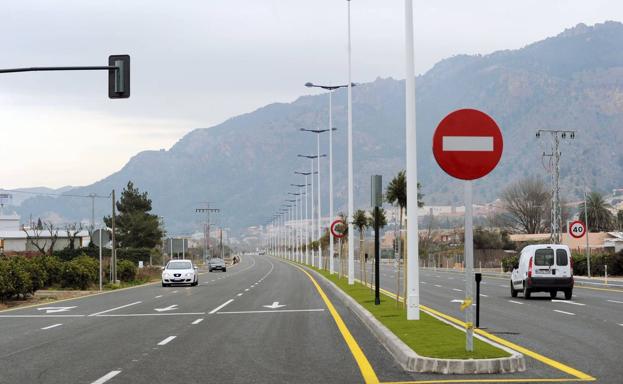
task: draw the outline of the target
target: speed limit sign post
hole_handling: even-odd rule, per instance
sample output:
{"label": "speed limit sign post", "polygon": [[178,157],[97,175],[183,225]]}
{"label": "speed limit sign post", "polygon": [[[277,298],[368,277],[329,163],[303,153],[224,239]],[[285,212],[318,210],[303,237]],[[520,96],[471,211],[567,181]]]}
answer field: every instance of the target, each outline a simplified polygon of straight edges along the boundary
{"label": "speed limit sign post", "polygon": [[569,225],[569,234],[574,238],[578,239],[583,237],[586,233],[586,227],[585,223],[579,220],[578,220],[571,222]]}

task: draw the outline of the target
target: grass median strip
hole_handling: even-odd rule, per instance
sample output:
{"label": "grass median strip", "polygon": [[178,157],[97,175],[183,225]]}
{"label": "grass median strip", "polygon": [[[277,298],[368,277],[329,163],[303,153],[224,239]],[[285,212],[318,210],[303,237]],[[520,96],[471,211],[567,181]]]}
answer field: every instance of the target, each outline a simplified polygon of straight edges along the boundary
{"label": "grass median strip", "polygon": [[402,306],[397,306],[396,301],[382,296],[380,305],[374,305],[374,296],[369,287],[359,283],[348,285],[348,280],[337,275],[331,275],[326,271],[313,268],[335,284],[354,299],[406,344],[421,356],[437,358],[454,359],[471,359],[500,358],[510,356],[507,352],[475,338],[474,343],[474,352],[465,352],[465,333],[445,323],[426,313],[421,312],[419,321],[407,321],[406,313]]}

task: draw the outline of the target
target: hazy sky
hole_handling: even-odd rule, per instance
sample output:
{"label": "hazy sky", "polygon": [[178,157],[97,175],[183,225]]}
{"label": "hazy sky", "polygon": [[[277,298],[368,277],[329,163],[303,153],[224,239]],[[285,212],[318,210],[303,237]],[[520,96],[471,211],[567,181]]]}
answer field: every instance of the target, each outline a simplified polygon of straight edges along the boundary
{"label": "hazy sky", "polygon": [[[85,185],[98,180],[121,168],[130,157],[142,150],[169,148],[186,132],[199,127],[209,127],[231,117],[276,101],[288,102],[309,91],[302,86],[306,82],[346,82],[346,0],[219,0],[201,1],[111,0],[103,1],[21,0],[3,2],[0,12],[0,68],[63,65],[106,65],[108,55],[126,53],[132,55],[132,97],[126,100],[108,100],[107,95],[107,74],[102,72],[0,74],[0,187]],[[558,33],[580,22],[588,24],[621,19],[623,2],[598,0],[415,0],[416,70],[422,74],[441,59],[457,54],[486,54],[499,49],[514,49]],[[400,0],[352,0],[353,81],[371,81],[378,77],[404,78],[404,2]]]}

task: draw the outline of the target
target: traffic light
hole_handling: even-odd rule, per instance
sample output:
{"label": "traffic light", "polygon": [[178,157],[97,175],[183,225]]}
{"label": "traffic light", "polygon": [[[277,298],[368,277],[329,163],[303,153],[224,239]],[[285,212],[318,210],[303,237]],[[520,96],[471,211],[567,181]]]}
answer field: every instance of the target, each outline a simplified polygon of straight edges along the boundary
{"label": "traffic light", "polygon": [[120,98],[130,98],[130,55],[109,55],[108,66],[115,67],[118,69],[109,69],[109,80],[108,84],[109,98],[113,99]]}

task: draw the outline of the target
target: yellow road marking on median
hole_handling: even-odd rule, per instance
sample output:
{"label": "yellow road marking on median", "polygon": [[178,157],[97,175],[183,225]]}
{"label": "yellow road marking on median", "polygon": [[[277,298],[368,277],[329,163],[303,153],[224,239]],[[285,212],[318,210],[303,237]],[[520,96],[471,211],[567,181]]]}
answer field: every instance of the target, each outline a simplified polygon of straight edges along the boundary
{"label": "yellow road marking on median", "polygon": [[593,381],[591,380],[578,379],[564,378],[554,378],[550,379],[544,378],[526,378],[522,379],[460,379],[438,380],[411,381],[389,382],[384,382],[380,384],[431,384],[454,383],[514,383],[537,382],[541,383],[544,382],[578,382]]}
{"label": "yellow road marking on median", "polygon": [[[523,354],[531,357],[534,359],[568,374],[573,376],[582,381],[592,381],[596,380],[595,378],[571,367],[542,355],[528,349],[506,340],[480,329],[475,329],[474,332],[497,343],[505,346]],[[419,306],[424,310],[430,313],[445,319],[464,328],[465,328],[465,322],[423,305]],[[386,295],[395,298],[396,294],[381,288],[380,290]],[[404,301],[403,297],[399,296],[399,301]],[[544,381],[547,379],[538,379]],[[457,381],[461,383],[465,381]]]}
{"label": "yellow road marking on median", "polygon": [[378,384],[380,383],[372,366],[345,324],[341,317],[325,293],[315,279],[309,273],[299,266],[292,264],[297,268],[307,275],[316,288],[319,294],[328,308],[338,328],[357,363],[366,384]]}

